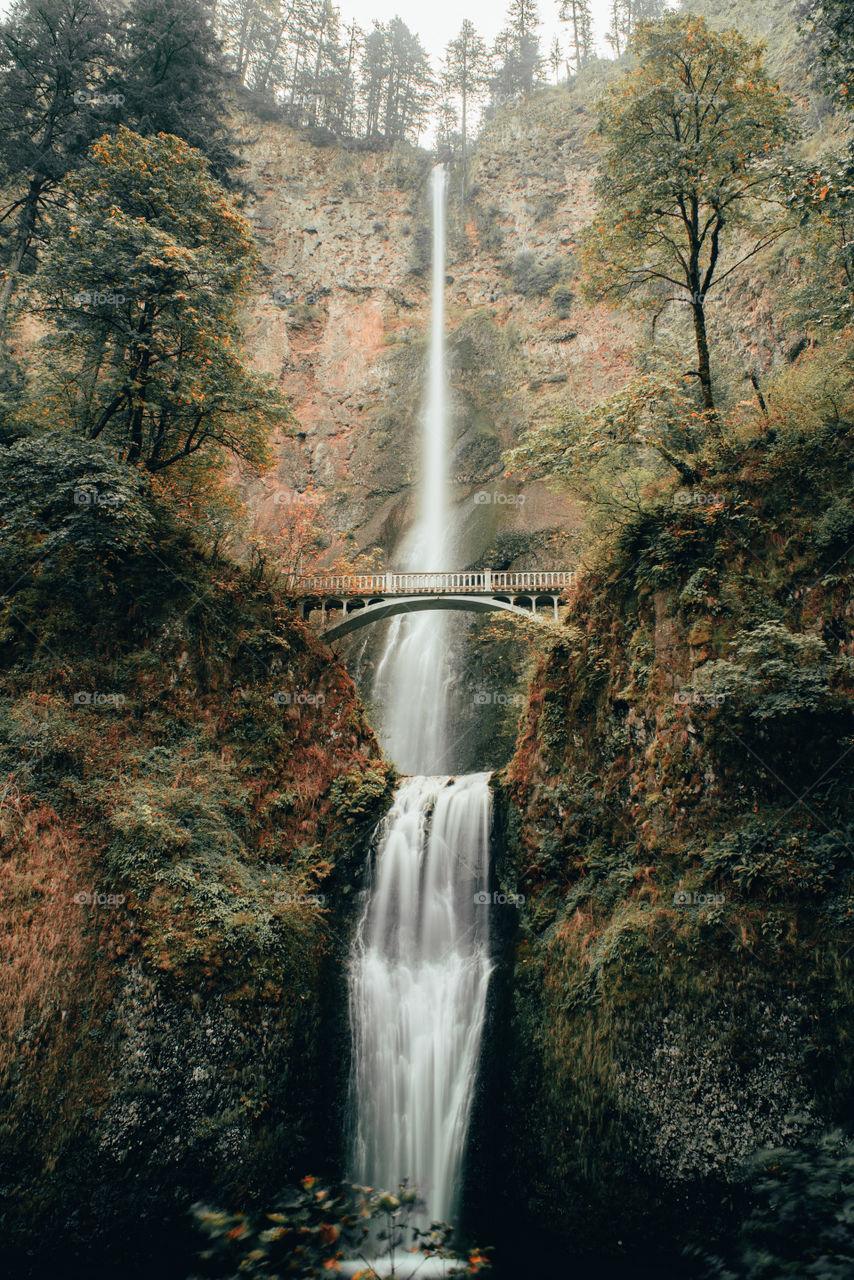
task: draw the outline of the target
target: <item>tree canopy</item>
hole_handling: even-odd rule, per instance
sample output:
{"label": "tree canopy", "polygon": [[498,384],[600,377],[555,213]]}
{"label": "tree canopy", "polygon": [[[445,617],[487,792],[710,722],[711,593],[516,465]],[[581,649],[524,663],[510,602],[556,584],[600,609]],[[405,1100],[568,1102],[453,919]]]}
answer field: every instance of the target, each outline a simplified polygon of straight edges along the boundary
{"label": "tree canopy", "polygon": [[271,421],[287,416],[283,401],[266,380],[247,370],[239,343],[237,311],[257,264],[249,226],[208,172],[204,157],[180,140],[165,134],[149,140],[122,127],[116,136],[105,136],[93,146],[91,160],[67,181],[68,209],[59,216],[50,254],[37,278],[37,311],[53,325],[46,374],[53,388],[53,404],[85,437],[110,441],[124,459],[156,473],[201,451],[234,454],[257,466],[266,461],[266,441]]}
{"label": "tree canopy", "polygon": [[706,315],[708,296],[732,273],[782,233],[779,180],[785,147],[795,135],[787,100],[762,67],[762,46],[752,45],[738,31],[713,32],[702,19],[668,14],[663,20],[638,26],[632,46],[638,64],[607,91],[600,110],[602,160],[596,187],[601,209],[584,242],[592,290],[615,301],[639,290],[663,305],[670,301],[687,303],[692,313],[703,409],[713,417],[715,409]]}

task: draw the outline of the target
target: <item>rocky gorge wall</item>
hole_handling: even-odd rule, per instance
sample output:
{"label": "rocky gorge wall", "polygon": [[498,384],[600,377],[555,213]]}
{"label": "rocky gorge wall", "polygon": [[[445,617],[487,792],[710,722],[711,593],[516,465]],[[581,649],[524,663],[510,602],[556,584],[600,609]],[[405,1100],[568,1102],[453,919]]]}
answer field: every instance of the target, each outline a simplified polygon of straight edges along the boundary
{"label": "rocky gorge wall", "polygon": [[[290,1178],[340,1173],[348,1051],[345,972],[356,899],[372,830],[390,802],[394,776],[381,756],[346,672],[292,614],[276,588],[165,539],[111,567],[68,563],[62,576],[27,579],[3,641],[3,723],[0,756],[9,779],[0,815],[0,1030],[0,1184],[4,1265],[17,1277],[65,1274],[186,1277],[194,1267],[187,1210],[195,1199],[229,1206],[272,1197]],[[51,636],[48,649],[33,654],[35,627]]]}
{"label": "rocky gorge wall", "polygon": [[814,430],[801,420],[759,438],[709,472],[698,504],[665,495],[625,530],[606,563],[582,584],[565,629],[536,677],[516,756],[495,782],[504,827],[498,870],[502,888],[525,896],[516,918],[509,1035],[501,1042],[505,1098],[490,1124],[503,1158],[495,1232],[515,1213],[523,1218],[522,1240],[553,1240],[556,1256],[642,1256],[653,1269],[665,1259],[686,1277],[700,1274],[679,1257],[683,1245],[727,1240],[748,1156],[763,1146],[793,1145],[821,1127],[854,1122],[852,947],[852,807],[847,752],[853,720],[850,576],[840,563],[854,518],[850,475],[851,424],[832,415]]}

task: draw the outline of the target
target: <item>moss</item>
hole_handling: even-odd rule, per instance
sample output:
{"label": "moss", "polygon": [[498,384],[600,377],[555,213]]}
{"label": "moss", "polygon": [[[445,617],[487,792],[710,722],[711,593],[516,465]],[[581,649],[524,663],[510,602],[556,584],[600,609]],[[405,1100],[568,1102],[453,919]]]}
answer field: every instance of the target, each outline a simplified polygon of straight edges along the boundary
{"label": "moss", "polygon": [[[391,778],[343,668],[293,614],[284,595],[233,566],[209,562],[182,536],[169,541],[162,531],[151,548],[84,569],[97,609],[77,609],[76,582],[84,567],[69,561],[58,575],[23,577],[5,622],[0,766],[7,781],[0,831],[3,853],[2,932],[15,940],[0,986],[2,1135],[0,1165],[8,1246],[21,1274],[60,1264],[127,1272],[132,1253],[144,1275],[168,1252],[186,1206],[174,1197],[236,1199],[302,1173],[307,1162],[333,1159],[342,1102],[339,977],[350,928],[347,896],[360,877],[370,834],[387,804]],[[39,647],[31,623],[54,639]],[[57,1225],[46,1238],[39,1229],[46,1217]]]}
{"label": "moss", "polygon": [[502,864],[526,898],[515,957],[512,1069],[507,1095],[508,1149],[513,1151],[514,1186],[523,1186],[529,1230],[557,1226],[578,1250],[610,1252],[616,1227],[625,1248],[645,1248],[656,1223],[681,1243],[698,1241],[687,1206],[724,1206],[752,1149],[765,1143],[794,1143],[823,1121],[854,1122],[854,996],[849,929],[854,906],[853,813],[843,758],[854,727],[854,692],[844,646],[851,557],[825,578],[832,540],[814,536],[825,515],[847,499],[852,428],[828,422],[750,442],[708,476],[715,504],[653,503],[617,534],[610,557],[580,584],[568,619],[567,638],[541,662],[515,756],[497,784],[505,841]]}

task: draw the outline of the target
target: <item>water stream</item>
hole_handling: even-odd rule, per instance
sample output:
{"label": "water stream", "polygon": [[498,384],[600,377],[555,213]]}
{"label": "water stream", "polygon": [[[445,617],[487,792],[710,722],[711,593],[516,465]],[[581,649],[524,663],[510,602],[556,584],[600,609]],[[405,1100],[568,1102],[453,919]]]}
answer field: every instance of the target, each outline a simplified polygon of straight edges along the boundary
{"label": "water stream", "polygon": [[[403,1180],[416,1187],[426,1206],[419,1222],[454,1221],[459,1207],[462,1167],[480,1049],[491,968],[486,890],[489,878],[490,796],[487,773],[450,778],[447,694],[450,673],[447,614],[427,611],[395,620],[375,676],[375,688],[384,708],[383,738],[388,753],[402,771],[414,775],[403,781],[380,831],[350,965],[353,1138],[350,1168],[355,1182],[394,1192]],[[433,233],[432,314],[428,397],[424,417],[419,519],[404,549],[405,568],[427,571],[453,568],[449,490],[449,440],[444,326],[445,250],[445,173],[438,165],[432,179]]]}
{"label": "water stream", "polygon": [[491,970],[486,890],[489,872],[490,797],[487,773],[458,779],[415,777],[403,782],[385,823],[357,939],[351,985],[351,1018],[355,1033],[355,1086],[358,1103],[355,1180],[374,1187],[395,1189],[404,1177],[416,1184],[427,1205],[426,1220],[452,1221],[457,1208],[460,1168],[482,1033],[487,987]]}
{"label": "water stream", "polygon": [[[449,644],[449,616],[444,612],[431,612],[397,616],[391,624],[388,639],[376,669],[373,685],[374,701],[383,708],[380,734],[384,747],[403,773],[439,774],[451,770],[448,728]],[[433,241],[430,342],[427,397],[423,416],[422,453],[418,520],[401,549],[401,569],[408,572],[453,570],[449,486],[449,443],[445,338],[445,224],[446,184],[444,166],[435,167],[431,182]]]}

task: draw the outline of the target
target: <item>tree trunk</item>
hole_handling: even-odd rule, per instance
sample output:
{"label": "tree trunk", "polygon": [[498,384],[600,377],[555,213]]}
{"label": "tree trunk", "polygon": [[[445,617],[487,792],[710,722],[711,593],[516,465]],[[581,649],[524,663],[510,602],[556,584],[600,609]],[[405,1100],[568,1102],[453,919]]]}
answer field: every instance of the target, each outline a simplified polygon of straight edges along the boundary
{"label": "tree trunk", "polygon": [[92,352],[84,361],[75,399],[75,414],[78,428],[83,435],[87,435],[91,426],[92,402],[106,347],[106,331],[102,331],[97,337]]}
{"label": "tree trunk", "polygon": [[0,332],[5,331],[7,315],[22,264],[33,238],[39,201],[44,183],[42,179],[32,179],[26,199],[22,207],[14,244],[0,295]]}
{"label": "tree trunk", "polygon": [[704,410],[711,415],[712,419],[717,422],[717,415],[712,386],[710,356],[703,299],[699,294],[695,293],[692,299],[692,307],[695,335],[698,357],[698,371]]}
{"label": "tree trunk", "polygon": [[467,90],[463,86],[462,95],[462,183],[461,216],[462,225],[465,226],[465,213],[467,182]]}

